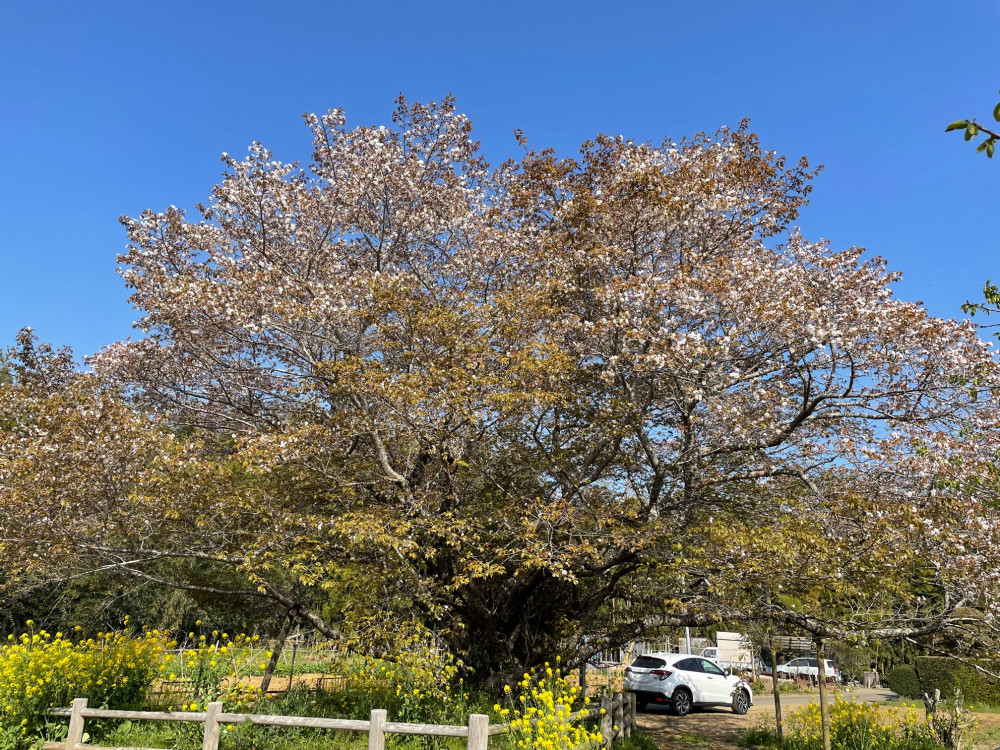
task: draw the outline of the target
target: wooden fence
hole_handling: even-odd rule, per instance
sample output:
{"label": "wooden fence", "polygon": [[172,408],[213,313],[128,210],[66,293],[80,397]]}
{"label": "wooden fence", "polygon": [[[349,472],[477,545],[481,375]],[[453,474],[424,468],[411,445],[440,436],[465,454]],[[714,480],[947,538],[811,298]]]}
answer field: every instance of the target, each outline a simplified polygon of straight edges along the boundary
{"label": "wooden fence", "polygon": [[[467,750],[488,750],[490,737],[510,732],[510,724],[490,725],[488,715],[471,714],[467,725],[437,725],[387,721],[387,712],[383,709],[372,710],[369,720],[357,720],[224,712],[222,702],[209,703],[204,712],[127,711],[88,708],[86,697],[73,700],[72,708],[52,709],[50,715],[70,717],[66,742],[44,742],[41,750],[156,750],[148,748],[105,747],[84,744],[84,726],[87,718],[150,721],[166,721],[204,723],[204,736],[202,750],[218,750],[222,725],[250,722],[257,725],[364,732],[368,733],[368,750],[384,750],[386,734],[396,734],[467,738]],[[600,717],[601,742],[594,745],[609,750],[612,746],[628,739],[636,725],[635,694],[618,693],[601,698],[601,707],[572,713],[571,721]]]}

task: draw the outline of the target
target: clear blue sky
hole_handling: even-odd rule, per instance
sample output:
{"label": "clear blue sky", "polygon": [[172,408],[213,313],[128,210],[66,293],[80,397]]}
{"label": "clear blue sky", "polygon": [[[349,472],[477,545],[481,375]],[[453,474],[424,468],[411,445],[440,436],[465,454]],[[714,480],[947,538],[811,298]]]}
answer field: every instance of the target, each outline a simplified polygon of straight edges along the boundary
{"label": "clear blue sky", "polygon": [[534,146],[551,145],[570,155],[581,141],[603,130],[646,141],[710,130],[750,117],[766,148],[827,165],[800,223],[809,238],[828,237],[836,246],[863,245],[905,273],[897,295],[925,301],[933,313],[953,317],[988,277],[1000,278],[1000,156],[991,163],[943,125],[962,116],[989,118],[1000,88],[1000,2],[746,2],[486,2],[188,2],[0,2],[0,345],[10,344],[18,327],[31,324],[43,339],[86,353],[129,335],[135,314],[114,268],[125,237],[116,217],[173,204],[189,208],[206,197],[221,170],[220,152],[241,153],[258,138],[284,160],[308,158],[310,140],[298,115],[343,106],[353,124],[387,122],[397,92],[422,101],[453,92],[492,161],[517,154],[511,131],[523,127]]}

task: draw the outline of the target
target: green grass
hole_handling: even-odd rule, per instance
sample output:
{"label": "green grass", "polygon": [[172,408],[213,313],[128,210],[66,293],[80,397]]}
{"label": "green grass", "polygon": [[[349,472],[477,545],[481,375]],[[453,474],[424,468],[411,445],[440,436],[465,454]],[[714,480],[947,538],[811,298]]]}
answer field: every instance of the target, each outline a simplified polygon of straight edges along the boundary
{"label": "green grass", "polygon": [[1000,746],[1000,727],[979,727],[970,731],[969,736],[975,746],[981,748],[994,748]]}
{"label": "green grass", "polygon": [[[224,726],[220,739],[220,750],[360,750],[367,747],[368,737],[367,732],[357,732],[257,726],[248,723]],[[160,748],[175,748],[179,750],[200,750],[203,739],[203,725],[198,723],[135,722],[128,725],[94,733],[94,738],[106,746]],[[419,738],[388,735],[386,747],[423,749],[430,746]],[[457,743],[445,741],[432,744],[434,748],[446,749],[464,747],[464,741]]]}
{"label": "green grass", "polygon": [[[660,750],[655,742],[647,735],[640,730],[634,729],[631,734],[631,737],[622,744],[615,746],[616,750]],[[491,738],[491,746],[493,741]]]}
{"label": "green grass", "polygon": [[[878,705],[883,706],[899,708],[909,707],[921,710],[925,710],[922,701],[911,699],[896,698],[880,701]],[[996,706],[985,704],[968,704],[964,707],[972,713],[983,714],[1000,714],[1000,706]],[[946,709],[952,705],[953,701],[947,700],[942,700],[940,704],[942,708]]]}
{"label": "green grass", "polygon": [[923,710],[923,706],[922,702],[918,700],[899,698],[897,698],[880,701],[876,705],[897,708],[918,708]]}
{"label": "green grass", "polygon": [[740,746],[750,748],[774,746],[778,744],[775,730],[768,726],[760,725],[761,726],[752,727],[744,731],[737,742]]}

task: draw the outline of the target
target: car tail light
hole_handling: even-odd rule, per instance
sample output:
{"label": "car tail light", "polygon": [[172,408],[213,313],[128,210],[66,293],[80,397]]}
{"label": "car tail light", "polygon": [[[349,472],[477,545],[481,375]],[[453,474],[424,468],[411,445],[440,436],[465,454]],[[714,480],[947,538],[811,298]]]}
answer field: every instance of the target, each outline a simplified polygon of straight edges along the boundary
{"label": "car tail light", "polygon": [[671,675],[671,671],[659,669],[651,670],[650,674],[657,676],[660,681],[665,680]]}

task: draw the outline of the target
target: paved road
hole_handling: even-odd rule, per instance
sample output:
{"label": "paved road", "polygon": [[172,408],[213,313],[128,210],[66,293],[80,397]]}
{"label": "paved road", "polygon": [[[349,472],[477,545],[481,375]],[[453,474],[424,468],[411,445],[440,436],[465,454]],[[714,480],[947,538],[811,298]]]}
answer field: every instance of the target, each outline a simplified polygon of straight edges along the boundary
{"label": "paved road", "polygon": [[[637,715],[638,726],[653,738],[661,748],[672,748],[683,747],[688,739],[696,736],[709,738],[712,750],[728,750],[734,747],[742,732],[763,722],[773,725],[775,716],[773,696],[769,694],[756,695],[754,705],[746,716],[736,716],[727,708],[709,708],[694,712],[683,718],[671,716],[664,707],[651,706]],[[856,688],[851,690],[838,690],[836,695],[843,699],[855,699],[866,702],[880,702],[894,696],[891,690]],[[785,693],[781,695],[782,713],[785,717],[791,711],[818,700],[818,690],[811,693]],[[700,750],[706,750],[702,743]]]}

